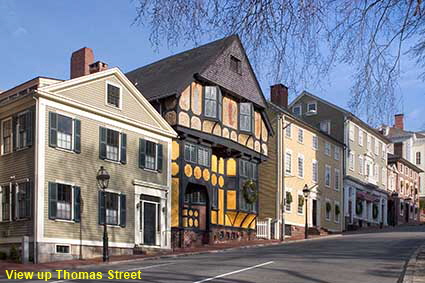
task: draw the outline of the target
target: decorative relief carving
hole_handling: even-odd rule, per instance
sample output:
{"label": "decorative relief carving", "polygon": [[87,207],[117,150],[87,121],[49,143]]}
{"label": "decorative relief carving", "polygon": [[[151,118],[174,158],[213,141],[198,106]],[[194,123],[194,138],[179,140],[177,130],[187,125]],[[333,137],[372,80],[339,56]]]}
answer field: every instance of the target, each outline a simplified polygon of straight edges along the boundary
{"label": "decorative relief carving", "polygon": [[188,86],[182,93],[180,97],[179,105],[182,110],[188,111],[190,107],[190,86]]}
{"label": "decorative relief carving", "polygon": [[194,82],[193,84],[192,82],[192,95],[191,104],[192,112],[196,115],[201,115],[202,109],[202,85],[199,84]]}
{"label": "decorative relief carving", "polygon": [[217,124],[214,128],[213,133],[214,134],[218,136],[221,136],[222,135],[221,126]]}
{"label": "decorative relief carving", "polygon": [[199,117],[193,116],[192,115],[191,122],[191,128],[194,129],[201,131],[201,121]]}
{"label": "decorative relief carving", "polygon": [[237,132],[236,131],[232,131],[230,137],[233,141],[237,142],[238,140]]}
{"label": "decorative relief carving", "polygon": [[225,138],[229,139],[230,137],[229,129],[227,128],[223,128],[223,130],[222,134],[223,138]]}
{"label": "decorative relief carving", "polygon": [[262,150],[264,155],[268,155],[268,149],[267,144],[263,143],[262,146]]}
{"label": "decorative relief carving", "polygon": [[171,111],[167,112],[164,116],[165,120],[171,125],[176,125],[177,123],[177,116],[175,111]]}
{"label": "decorative relief carving", "polygon": [[190,127],[190,123],[189,116],[186,112],[180,112],[179,115],[179,124],[183,126]]}
{"label": "decorative relief carving", "polygon": [[263,120],[262,121],[262,140],[266,142],[267,142],[268,138],[268,133],[267,129]]}
{"label": "decorative relief carving", "polygon": [[237,129],[238,125],[238,109],[237,102],[228,97],[224,97],[223,100],[223,125],[235,129]]}
{"label": "decorative relief carving", "polygon": [[212,129],[215,123],[215,122],[210,121],[206,120],[204,121],[203,122],[203,126],[202,131],[203,131],[207,133],[212,133]]}
{"label": "decorative relief carving", "polygon": [[261,152],[261,145],[259,141],[257,141],[259,140],[255,141],[254,146],[255,151],[260,152]]}
{"label": "decorative relief carving", "polygon": [[255,111],[254,114],[255,128],[254,126],[255,137],[258,139],[262,138],[261,137],[261,130],[262,132],[261,126],[262,118],[261,120],[261,115],[260,113]]}

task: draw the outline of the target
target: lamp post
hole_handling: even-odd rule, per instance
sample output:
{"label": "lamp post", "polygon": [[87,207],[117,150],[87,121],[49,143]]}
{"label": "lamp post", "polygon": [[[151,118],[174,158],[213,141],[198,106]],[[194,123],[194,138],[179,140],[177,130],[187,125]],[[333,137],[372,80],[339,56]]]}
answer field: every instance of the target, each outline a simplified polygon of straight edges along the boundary
{"label": "lamp post", "polygon": [[308,198],[310,191],[310,190],[307,185],[306,183],[302,191],[304,196],[305,202],[305,239],[309,238],[308,237]]}
{"label": "lamp post", "polygon": [[98,186],[103,192],[104,209],[103,214],[104,221],[103,226],[104,224],[103,243],[103,262],[109,261],[108,240],[107,226],[106,215],[106,195],[105,191],[109,184],[109,182],[110,176],[106,170],[103,166],[101,166],[97,173],[96,177]]}

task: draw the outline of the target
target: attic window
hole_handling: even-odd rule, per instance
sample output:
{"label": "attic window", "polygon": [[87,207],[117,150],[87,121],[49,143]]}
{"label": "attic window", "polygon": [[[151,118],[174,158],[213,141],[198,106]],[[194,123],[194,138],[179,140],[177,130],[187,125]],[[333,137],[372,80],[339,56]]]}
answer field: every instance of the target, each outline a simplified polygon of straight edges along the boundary
{"label": "attic window", "polygon": [[204,89],[204,116],[209,119],[217,120],[221,121],[222,113],[222,95],[219,87],[215,86],[205,86]]}
{"label": "attic window", "polygon": [[107,104],[114,107],[118,108],[122,108],[120,107],[121,103],[121,95],[120,88],[111,84],[108,83],[107,86]]}
{"label": "attic window", "polygon": [[241,69],[241,61],[235,57],[234,56],[230,56],[230,69],[235,72],[239,74],[241,74],[242,70]]}

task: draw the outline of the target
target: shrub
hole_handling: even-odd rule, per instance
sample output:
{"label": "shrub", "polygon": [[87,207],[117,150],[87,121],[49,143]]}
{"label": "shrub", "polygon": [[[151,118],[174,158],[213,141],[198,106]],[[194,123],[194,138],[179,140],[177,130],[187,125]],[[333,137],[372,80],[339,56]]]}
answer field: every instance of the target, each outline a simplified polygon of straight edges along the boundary
{"label": "shrub", "polygon": [[20,257],[18,249],[16,246],[16,245],[13,244],[10,249],[9,259],[13,261],[14,261],[18,262]]}

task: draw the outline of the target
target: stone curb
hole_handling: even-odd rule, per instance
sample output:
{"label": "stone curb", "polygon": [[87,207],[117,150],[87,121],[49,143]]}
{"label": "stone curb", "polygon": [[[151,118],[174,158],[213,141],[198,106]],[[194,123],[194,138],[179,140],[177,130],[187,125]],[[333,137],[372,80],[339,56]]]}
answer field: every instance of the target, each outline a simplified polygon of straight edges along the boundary
{"label": "stone curb", "polygon": [[[76,266],[69,268],[69,270],[73,270],[78,269],[82,270],[89,269],[95,267],[113,266],[126,263],[133,263],[147,261],[152,260],[165,259],[169,258],[170,259],[181,257],[196,255],[207,254],[212,254],[238,250],[251,248],[255,248],[271,246],[285,245],[290,244],[311,241],[323,240],[335,238],[343,236],[342,234],[335,234],[337,235],[332,235],[315,238],[304,239],[296,240],[289,240],[282,242],[275,242],[235,247],[221,249],[217,249],[204,251],[194,252],[185,252],[177,254],[171,254],[155,256],[143,258],[132,259],[116,261],[105,263],[90,264],[86,265]],[[42,271],[53,271],[58,268],[49,268],[51,269],[39,270]],[[0,279],[6,279],[6,275],[0,275]]]}
{"label": "stone curb", "polygon": [[406,263],[403,271],[399,281],[401,283],[413,283],[416,281],[415,278],[416,265],[418,260],[417,259],[418,255],[422,252],[425,253],[425,244],[423,244],[417,248],[412,254],[410,258]]}

